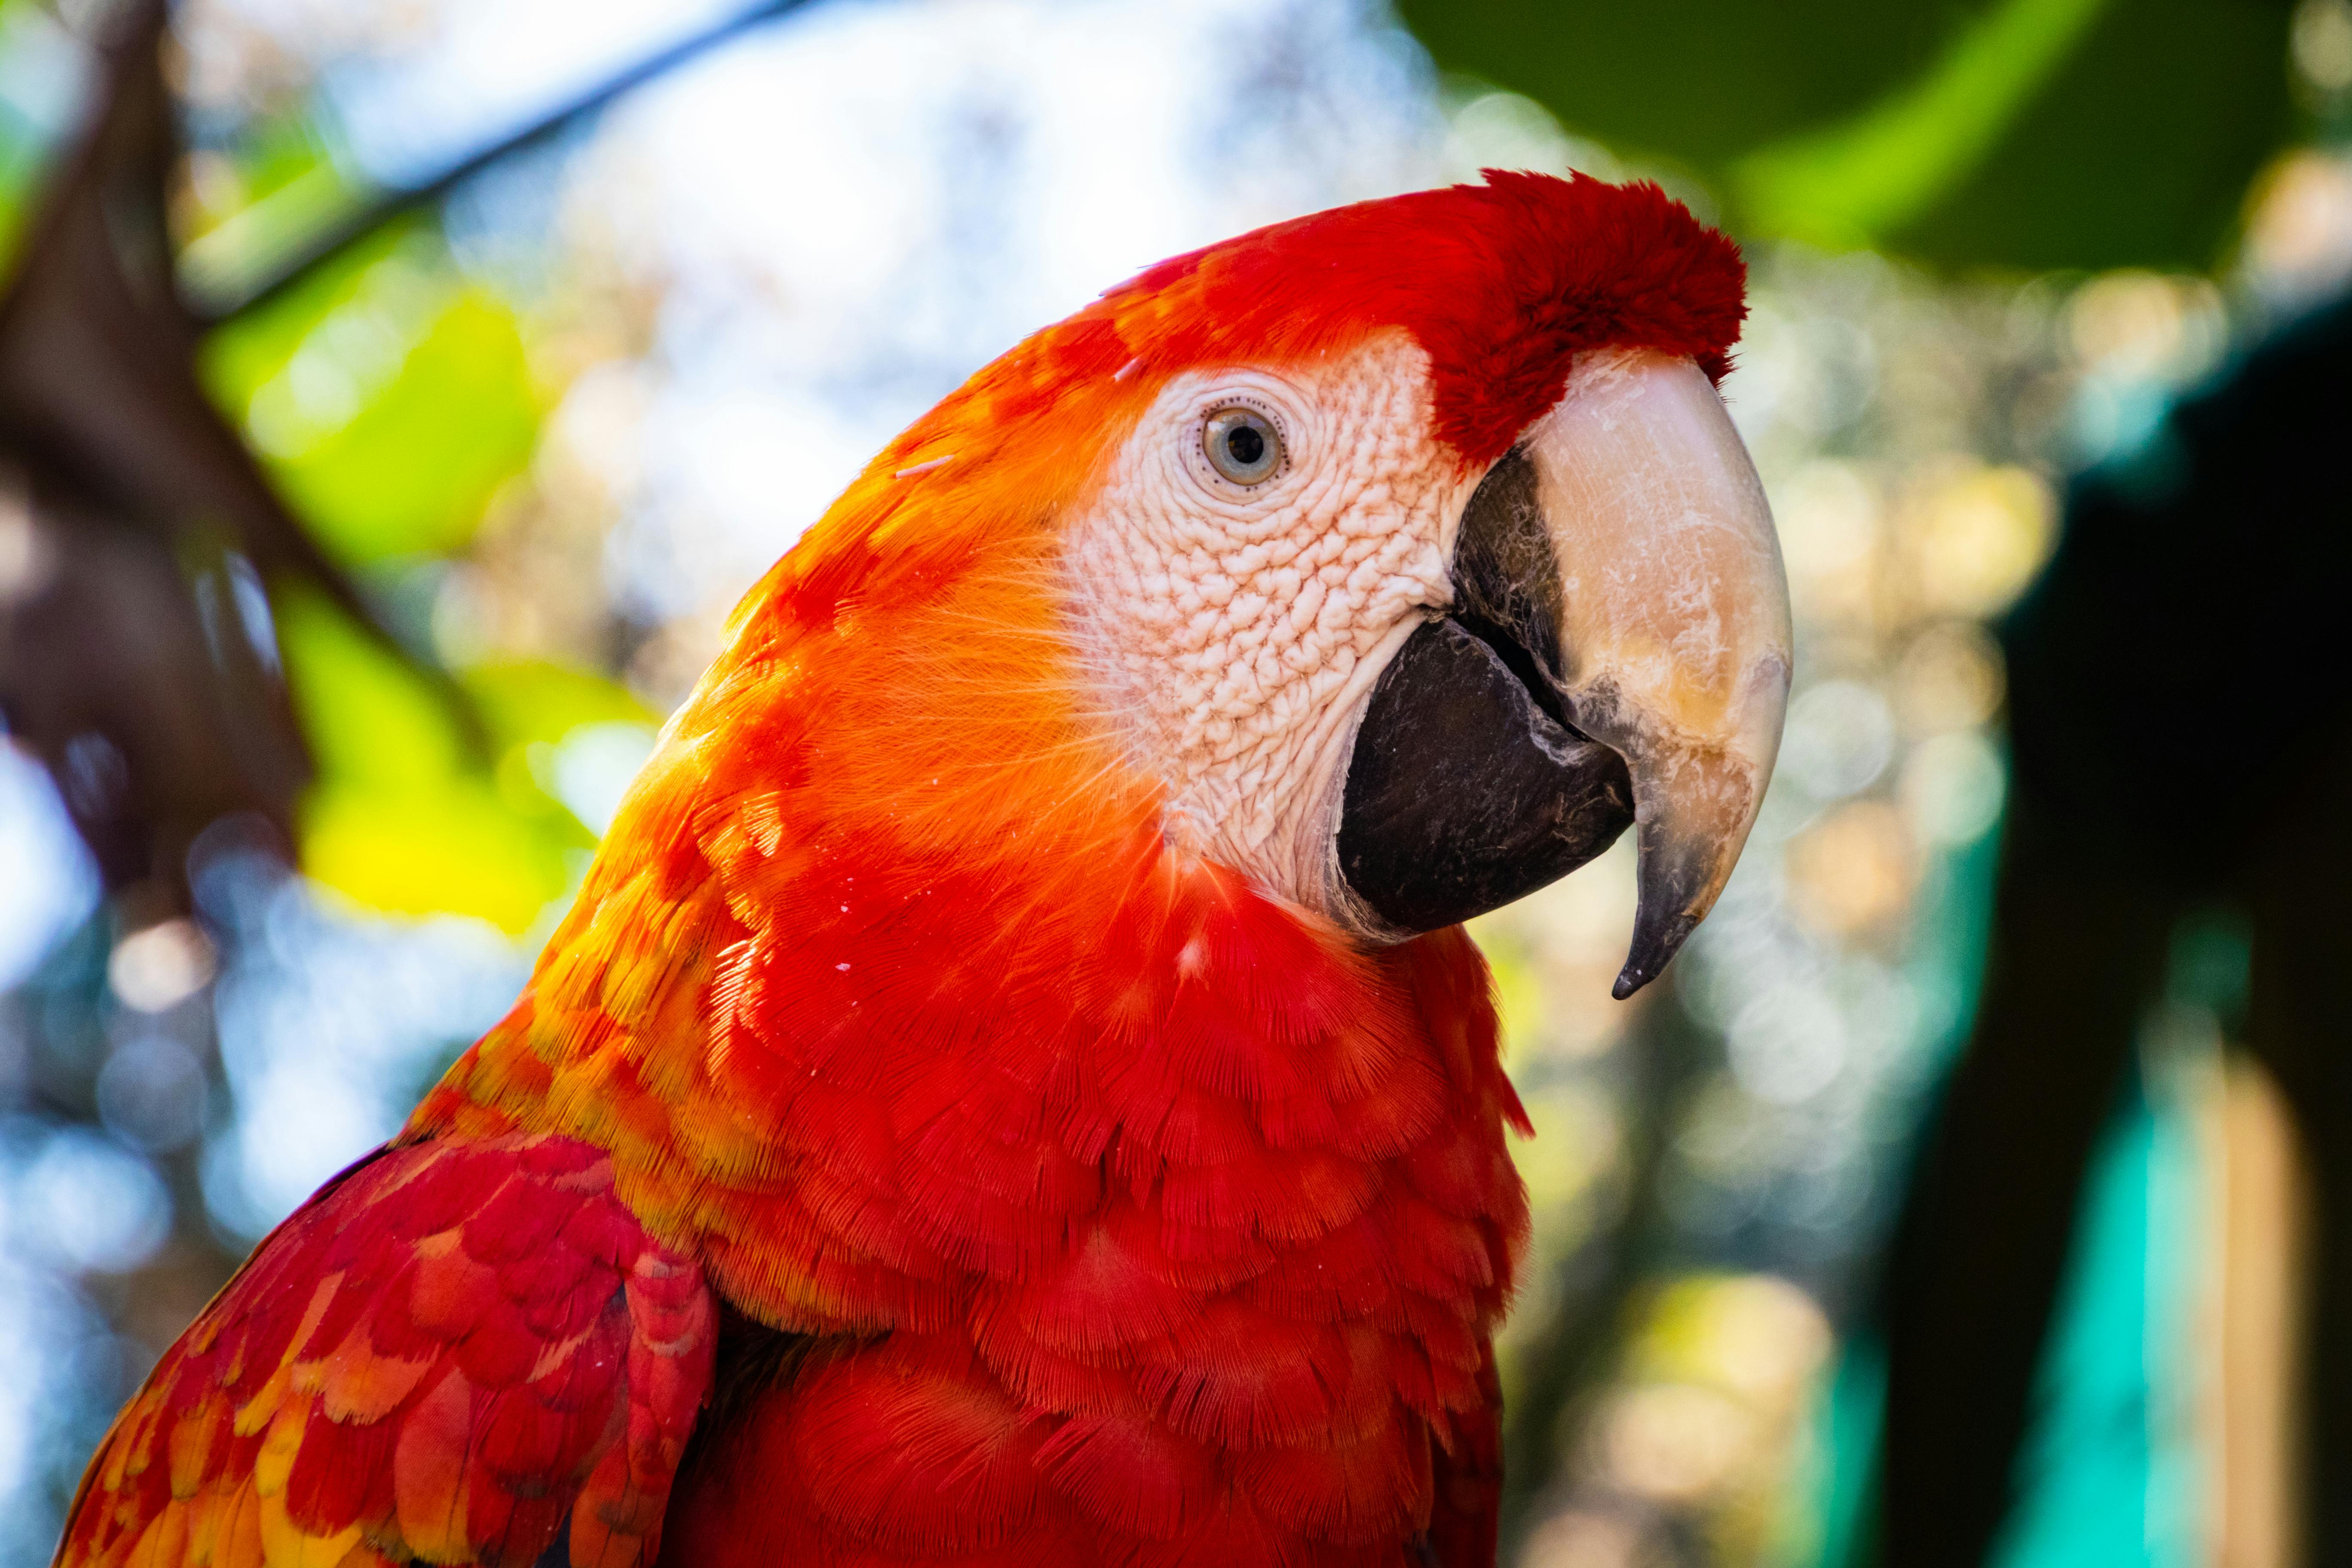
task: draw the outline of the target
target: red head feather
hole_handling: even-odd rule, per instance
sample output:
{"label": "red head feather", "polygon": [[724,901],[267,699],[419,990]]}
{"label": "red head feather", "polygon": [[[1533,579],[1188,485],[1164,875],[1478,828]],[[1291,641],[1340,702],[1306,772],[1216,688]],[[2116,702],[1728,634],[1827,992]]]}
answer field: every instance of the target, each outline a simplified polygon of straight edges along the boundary
{"label": "red head feather", "polygon": [[1489,464],[1559,397],[1575,354],[1601,346],[1646,347],[1696,359],[1712,379],[1720,380],[1744,316],[1744,265],[1736,247],[1649,183],[1617,186],[1589,178],[1487,171],[1486,185],[1448,187],[1351,205],[1271,226],[1156,266],[1107,297],[1099,310],[1154,367],[1305,360],[1388,325],[1408,330],[1433,360],[1436,432],[1473,467]]}

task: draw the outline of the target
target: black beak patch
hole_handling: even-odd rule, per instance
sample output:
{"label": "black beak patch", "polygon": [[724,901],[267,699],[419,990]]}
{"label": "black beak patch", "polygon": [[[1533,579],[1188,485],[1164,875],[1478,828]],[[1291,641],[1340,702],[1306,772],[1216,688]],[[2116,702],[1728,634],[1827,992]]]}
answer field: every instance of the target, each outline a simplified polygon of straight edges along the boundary
{"label": "black beak patch", "polygon": [[1632,783],[1622,757],[1573,730],[1559,701],[1561,578],[1537,493],[1534,464],[1516,450],[1491,469],[1469,501],[1455,553],[1454,609],[1412,635],[1375,685],[1350,756],[1337,846],[1342,874],[1354,895],[1388,926],[1410,934],[1437,929],[1502,906],[1561,878],[1605,850],[1634,820]]}

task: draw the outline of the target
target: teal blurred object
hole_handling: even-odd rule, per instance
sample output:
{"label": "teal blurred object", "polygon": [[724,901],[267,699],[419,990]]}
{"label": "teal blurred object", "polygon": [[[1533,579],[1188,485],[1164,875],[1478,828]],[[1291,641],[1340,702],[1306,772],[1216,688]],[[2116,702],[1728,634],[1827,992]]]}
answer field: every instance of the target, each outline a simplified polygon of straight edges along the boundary
{"label": "teal blurred object", "polygon": [[[2200,1557],[2202,1456],[2193,1439],[2194,1363],[2189,1352],[2203,1229],[2195,1127],[2182,1096],[2153,1093],[2135,1071],[2093,1157],[2053,1327],[2035,1376],[2032,1424],[2018,1457],[2015,1503],[1987,1556],[1987,1568],[2190,1568]],[[1848,1345],[1825,1389],[1815,1433],[1825,1457],[1805,1507],[1819,1531],[1809,1568],[1858,1568],[1867,1561],[1885,1394],[1885,1346],[1871,1333]]]}
{"label": "teal blurred object", "polygon": [[2189,1111],[2177,1097],[2153,1092],[2136,1073],[2094,1158],[2053,1328],[2036,1379],[2034,1424],[2019,1455],[2018,1500],[1990,1557],[1990,1568],[2190,1568],[2201,1549],[2200,1454],[2191,1439],[2194,1368],[2189,1355],[2197,1243],[2201,1227],[2195,1136]]}
{"label": "teal blurred object", "polygon": [[1786,236],[1832,247],[1879,247],[1950,267],[2204,268],[2235,229],[2249,179],[2294,131],[2286,52],[2291,7],[2281,0],[1985,0],[1923,6],[1871,5],[1865,0],[1696,0],[1660,6],[1563,5],[1537,0],[1402,0],[1400,11],[1442,67],[1537,99],[1571,132],[1599,140],[1622,154],[1688,169],[1727,201],[1729,225],[1744,236]]}

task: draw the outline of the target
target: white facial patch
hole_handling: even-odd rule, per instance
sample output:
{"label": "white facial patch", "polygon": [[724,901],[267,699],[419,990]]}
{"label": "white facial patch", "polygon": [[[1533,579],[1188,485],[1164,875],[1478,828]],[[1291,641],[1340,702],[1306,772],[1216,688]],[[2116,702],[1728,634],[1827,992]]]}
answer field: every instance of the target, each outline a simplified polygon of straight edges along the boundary
{"label": "white facial patch", "polygon": [[[1432,438],[1429,359],[1404,332],[1386,332],[1352,355],[1279,374],[1247,368],[1181,376],[1165,388],[1121,448],[1090,511],[1071,530],[1068,560],[1081,647],[1132,763],[1165,782],[1171,841],[1255,878],[1271,892],[1327,913],[1342,915],[1335,843],[1345,763],[1377,673],[1430,611],[1449,604],[1452,537],[1475,479]],[[1250,485],[1230,479],[1203,451],[1212,418],[1239,405],[1265,417],[1281,437],[1282,459],[1271,476]]]}

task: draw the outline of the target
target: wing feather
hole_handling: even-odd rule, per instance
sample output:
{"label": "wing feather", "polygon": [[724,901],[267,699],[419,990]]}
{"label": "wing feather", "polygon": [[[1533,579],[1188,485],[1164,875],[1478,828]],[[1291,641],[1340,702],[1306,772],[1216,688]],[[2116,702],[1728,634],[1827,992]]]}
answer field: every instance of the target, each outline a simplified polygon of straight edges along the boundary
{"label": "wing feather", "polygon": [[339,1178],[277,1231],[161,1362],[93,1458],[59,1551],[58,1568],[371,1568],[418,1562],[527,1568],[562,1541],[573,1568],[639,1568],[653,1562],[671,1481],[711,1382],[716,1309],[698,1263],[653,1241],[613,1194],[609,1163],[599,1150],[565,1138],[436,1141],[387,1150]]}

